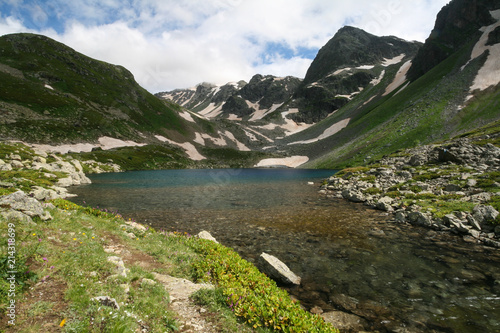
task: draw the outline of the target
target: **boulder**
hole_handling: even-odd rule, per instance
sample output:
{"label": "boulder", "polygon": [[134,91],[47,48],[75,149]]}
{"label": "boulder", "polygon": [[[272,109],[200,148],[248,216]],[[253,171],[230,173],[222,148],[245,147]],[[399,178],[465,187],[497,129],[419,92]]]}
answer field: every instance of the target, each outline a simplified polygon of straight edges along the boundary
{"label": "boulder", "polygon": [[27,215],[22,213],[22,212],[10,209],[11,210],[4,211],[0,211],[0,216],[4,218],[5,220],[10,221],[19,221],[26,224],[33,225],[37,225],[33,221],[31,217]]}
{"label": "boulder", "polygon": [[0,207],[8,207],[14,210],[19,211],[31,217],[35,217],[37,216],[43,219],[47,219],[43,208],[40,202],[33,198],[28,196],[25,192],[21,191],[17,191],[17,192],[7,195],[0,197]]}
{"label": "boulder", "polygon": [[212,241],[216,243],[218,243],[218,241],[207,231],[204,230],[197,234],[197,236],[198,238]]}
{"label": "boulder", "polygon": [[491,206],[482,205],[478,205],[474,207],[472,214],[475,220],[480,224],[483,226],[489,224],[495,220],[499,214],[499,212]]}
{"label": "boulder", "polygon": [[380,198],[377,203],[376,206],[377,209],[390,212],[394,211],[393,207],[391,206],[394,202],[394,199],[390,197],[386,196],[381,198]]}
{"label": "boulder", "polygon": [[358,203],[365,202],[367,199],[364,194],[356,190],[350,189],[346,189],[342,191],[342,196],[346,199],[352,202],[356,202]]}
{"label": "boulder", "polygon": [[454,192],[461,191],[462,189],[459,185],[453,184],[447,184],[444,189],[445,191],[450,192]]}
{"label": "boulder", "polygon": [[408,214],[408,219],[411,224],[429,227],[433,224],[432,218],[427,214],[420,212],[412,212]]}
{"label": "boulder", "polygon": [[46,201],[55,199],[60,197],[56,191],[50,189],[46,189],[38,186],[35,186],[33,190],[30,193],[34,198],[40,201]]}
{"label": "boulder", "polygon": [[419,166],[423,165],[428,161],[427,157],[423,154],[416,154],[411,157],[408,163],[409,165],[414,166]]}
{"label": "boulder", "polygon": [[300,285],[301,278],[294,273],[281,261],[277,258],[273,256],[266,253],[262,253],[259,258],[262,267],[262,271],[273,279],[288,285]]}
{"label": "boulder", "polygon": [[455,229],[460,232],[463,233],[468,234],[470,229],[459,219],[454,215],[452,214],[448,214],[443,217],[443,221],[445,225]]}

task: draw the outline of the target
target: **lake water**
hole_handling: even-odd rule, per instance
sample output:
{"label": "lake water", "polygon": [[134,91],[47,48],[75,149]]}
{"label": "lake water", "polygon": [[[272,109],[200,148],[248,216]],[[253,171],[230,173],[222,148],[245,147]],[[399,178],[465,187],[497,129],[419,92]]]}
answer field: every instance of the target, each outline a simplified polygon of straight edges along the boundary
{"label": "lake water", "polygon": [[257,259],[262,252],[274,255],[287,264],[302,280],[301,286],[286,289],[308,309],[318,305],[325,311],[342,310],[363,317],[367,322],[367,329],[383,332],[500,332],[500,250],[465,242],[458,236],[396,223],[385,213],[337,199],[328,198],[318,193],[318,185],[335,172],[326,170],[264,169],[225,169],[221,170],[180,170],[144,171],[91,175],[92,184],[71,189],[78,197],[71,199],[78,203],[120,212],[124,216],[159,229],[186,232],[193,234],[206,229],[221,243],[238,251],[242,257],[257,264]]}

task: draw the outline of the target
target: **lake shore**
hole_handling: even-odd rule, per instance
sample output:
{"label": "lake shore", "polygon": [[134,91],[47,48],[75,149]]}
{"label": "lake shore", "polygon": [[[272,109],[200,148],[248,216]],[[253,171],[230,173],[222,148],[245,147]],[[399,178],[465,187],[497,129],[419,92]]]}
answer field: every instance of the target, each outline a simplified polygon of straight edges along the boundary
{"label": "lake shore", "polygon": [[449,231],[462,237],[466,241],[472,243],[480,243],[500,249],[500,219],[498,210],[500,206],[500,149],[492,144],[480,145],[472,144],[469,140],[463,139],[441,145],[433,145],[423,146],[398,153],[384,158],[376,164],[363,167],[348,168],[329,178],[319,192],[331,197],[344,199],[393,214],[395,221],[430,228],[439,231]]}

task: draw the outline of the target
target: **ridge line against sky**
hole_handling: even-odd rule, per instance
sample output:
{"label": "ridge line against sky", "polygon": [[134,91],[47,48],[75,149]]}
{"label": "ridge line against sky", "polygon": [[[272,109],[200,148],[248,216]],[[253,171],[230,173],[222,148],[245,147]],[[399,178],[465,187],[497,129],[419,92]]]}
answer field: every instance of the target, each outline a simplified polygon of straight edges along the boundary
{"label": "ridge line against sky", "polygon": [[320,48],[344,25],[354,26],[376,35],[392,35],[408,40],[424,41],[431,32],[438,12],[450,0],[355,0],[347,2],[340,0],[101,0],[70,1],[66,0],[0,0],[0,35],[21,32],[43,34],[67,45],[79,52],[96,59],[123,66],[131,71],[140,85],[152,93],[190,87],[202,82],[222,84],[232,81],[244,80],[248,82],[254,74],[304,77],[308,67]]}

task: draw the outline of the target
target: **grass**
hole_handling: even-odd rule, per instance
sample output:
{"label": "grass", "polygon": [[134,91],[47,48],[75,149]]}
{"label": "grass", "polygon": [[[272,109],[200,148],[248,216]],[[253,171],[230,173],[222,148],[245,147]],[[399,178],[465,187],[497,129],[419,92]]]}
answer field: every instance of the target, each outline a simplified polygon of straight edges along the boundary
{"label": "grass", "polygon": [[[17,245],[20,250],[17,271],[22,272],[30,271],[18,285],[16,292],[19,310],[15,326],[30,327],[51,318],[54,327],[65,320],[64,329],[68,332],[98,332],[133,331],[145,327],[154,332],[175,331],[179,325],[174,314],[168,308],[169,296],[162,284],[149,285],[141,282],[143,278],[154,279],[153,272],[187,278],[207,276],[205,268],[213,273],[210,281],[220,287],[214,291],[202,291],[194,298],[201,304],[211,303],[211,310],[214,314],[223,309],[220,319],[216,320],[219,326],[248,332],[262,326],[257,332],[273,331],[298,332],[305,328],[312,332],[336,332],[333,328],[325,324],[322,319],[305,311],[271,280],[241,258],[231,249],[184,234],[160,232],[151,228],[142,232],[134,230],[136,238],[131,239],[125,234],[130,231],[122,226],[125,221],[117,214],[80,206],[58,198],[53,203],[56,207],[49,210],[54,220],[30,225],[13,221]],[[147,268],[130,258],[127,267],[130,271],[126,277],[114,275],[114,265],[105,259],[110,255],[103,249],[113,245],[122,245],[134,255],[147,255],[161,263],[153,268]],[[103,295],[114,298],[121,307],[117,309],[104,306],[92,298]],[[37,291],[59,293],[61,297],[56,299],[44,298],[30,302]],[[8,303],[8,286],[4,282],[0,287],[0,303],[3,311]],[[245,300],[240,309],[231,304],[236,291],[244,292]],[[8,223],[1,223],[0,233],[4,238],[8,233]],[[7,258],[5,244],[1,244],[1,258]],[[250,324],[254,328],[244,328],[243,322]],[[124,284],[130,289],[128,293],[124,291]]]}

